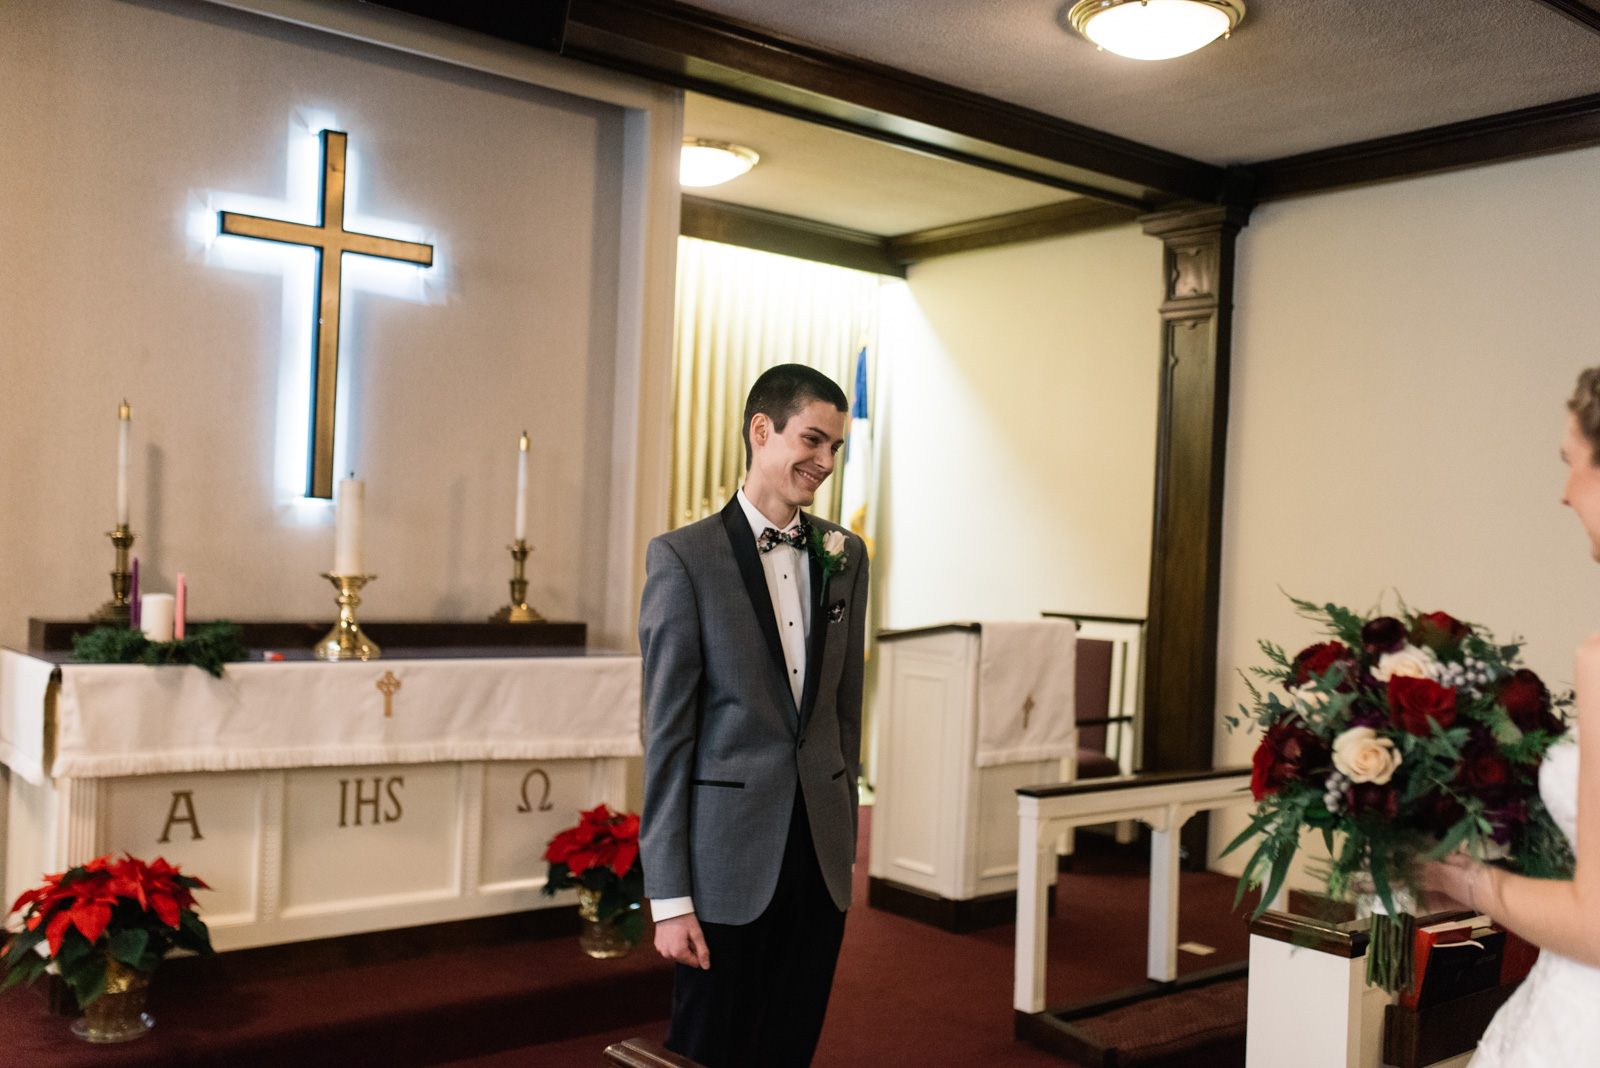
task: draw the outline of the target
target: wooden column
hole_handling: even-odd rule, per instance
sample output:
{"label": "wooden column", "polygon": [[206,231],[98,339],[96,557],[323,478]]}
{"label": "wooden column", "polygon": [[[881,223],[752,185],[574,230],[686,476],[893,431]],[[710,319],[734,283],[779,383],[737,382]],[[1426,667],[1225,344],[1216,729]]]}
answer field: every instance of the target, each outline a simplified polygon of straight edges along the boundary
{"label": "wooden column", "polygon": [[[1210,769],[1214,734],[1220,556],[1236,234],[1249,217],[1246,208],[1209,206],[1142,216],[1144,232],[1163,241],[1162,372],[1159,397],[1153,543],[1145,658],[1143,772]],[[1203,864],[1208,821],[1198,816],[1183,829],[1189,865]]]}

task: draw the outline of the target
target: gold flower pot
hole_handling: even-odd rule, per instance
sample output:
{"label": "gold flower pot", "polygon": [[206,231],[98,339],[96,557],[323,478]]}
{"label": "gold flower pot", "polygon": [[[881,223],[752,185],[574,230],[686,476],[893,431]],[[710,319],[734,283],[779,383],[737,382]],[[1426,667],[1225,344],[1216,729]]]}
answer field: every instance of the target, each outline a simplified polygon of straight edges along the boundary
{"label": "gold flower pot", "polygon": [[591,957],[602,959],[616,958],[626,955],[633,947],[624,936],[617,921],[620,915],[604,921],[597,920],[601,893],[579,886],[579,913],[582,925],[580,932],[580,947]]}
{"label": "gold flower pot", "polygon": [[115,1043],[139,1038],[148,1032],[154,1021],[144,1010],[150,979],[149,974],[136,971],[108,956],[106,963],[106,988],[103,994],[83,1008],[83,1016],[73,1023],[71,1030],[80,1039],[94,1043]]}

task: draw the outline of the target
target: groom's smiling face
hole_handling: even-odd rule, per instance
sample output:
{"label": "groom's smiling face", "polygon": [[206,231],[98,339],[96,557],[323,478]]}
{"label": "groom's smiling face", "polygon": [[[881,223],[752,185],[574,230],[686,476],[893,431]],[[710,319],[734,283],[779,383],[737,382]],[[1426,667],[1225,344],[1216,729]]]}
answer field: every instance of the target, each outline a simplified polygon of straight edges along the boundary
{"label": "groom's smiling face", "polygon": [[846,413],[825,401],[813,400],[790,416],[780,432],[766,414],[758,413],[751,420],[752,463],[747,488],[777,497],[791,510],[812,505],[818,488],[835,467],[836,456],[844,441]]}

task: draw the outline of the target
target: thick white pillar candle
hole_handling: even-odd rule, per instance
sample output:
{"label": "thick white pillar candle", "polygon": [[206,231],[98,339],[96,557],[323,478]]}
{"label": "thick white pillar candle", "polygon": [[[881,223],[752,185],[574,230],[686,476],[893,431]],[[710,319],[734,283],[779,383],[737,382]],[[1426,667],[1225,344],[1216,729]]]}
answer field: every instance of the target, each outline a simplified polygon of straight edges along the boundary
{"label": "thick white pillar candle", "polygon": [[119,407],[117,485],[117,524],[122,527],[129,523],[129,474],[130,452],[131,409],[125,399]]}
{"label": "thick white pillar candle", "polygon": [[515,540],[519,541],[524,540],[526,531],[526,508],[527,466],[529,439],[525,431],[520,436],[518,457],[515,518]]}
{"label": "thick white pillar candle", "polygon": [[363,574],[362,545],[364,502],[364,481],[352,478],[340,481],[338,488],[336,523],[336,548],[333,574],[341,576],[354,576]]}
{"label": "thick white pillar candle", "polygon": [[174,594],[144,594],[141,603],[141,628],[145,636],[153,642],[168,642],[174,639],[175,604]]}

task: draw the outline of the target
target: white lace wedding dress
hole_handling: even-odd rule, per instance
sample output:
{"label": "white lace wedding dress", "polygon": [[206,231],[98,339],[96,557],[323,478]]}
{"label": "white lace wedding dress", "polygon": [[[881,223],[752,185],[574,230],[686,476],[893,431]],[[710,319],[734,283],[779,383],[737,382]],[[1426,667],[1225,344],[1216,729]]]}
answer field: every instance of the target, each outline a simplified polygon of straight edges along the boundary
{"label": "white lace wedding dress", "polygon": [[[1600,968],[1579,963],[1544,950],[1526,981],[1496,1014],[1468,1068],[1574,1068],[1591,1065],[1600,1067]],[[1579,761],[1577,744],[1564,743],[1549,750],[1540,773],[1540,792],[1550,813],[1569,840],[1576,844],[1577,793]]]}

